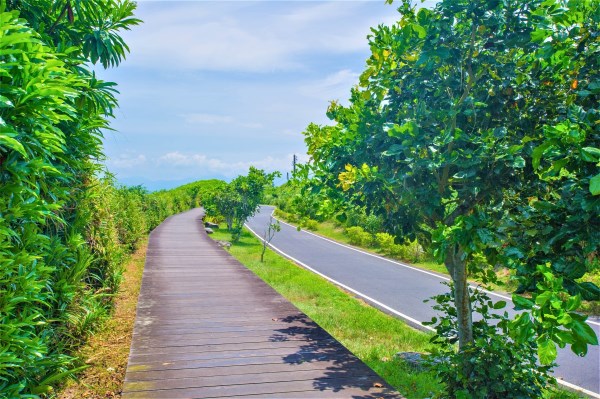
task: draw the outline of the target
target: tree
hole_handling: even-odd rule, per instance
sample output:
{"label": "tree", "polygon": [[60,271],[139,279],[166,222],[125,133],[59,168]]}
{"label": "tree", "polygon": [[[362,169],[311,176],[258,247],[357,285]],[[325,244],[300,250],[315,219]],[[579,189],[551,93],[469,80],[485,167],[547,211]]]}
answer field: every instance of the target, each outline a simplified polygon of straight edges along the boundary
{"label": "tree", "polygon": [[[378,26],[370,37],[371,56],[356,88],[352,90],[350,104],[345,107],[333,102],[327,115],[336,122],[335,126],[309,126],[305,133],[309,153],[316,168],[321,170],[322,186],[334,189],[341,187],[349,201],[384,216],[386,230],[409,239],[419,235],[421,242],[430,243],[438,260],[444,262],[453,282],[453,297],[456,313],[459,350],[464,356],[459,371],[468,376],[473,367],[470,357],[477,355],[469,350],[475,341],[467,277],[476,275],[485,282],[495,281],[493,270],[471,261],[476,254],[484,254],[492,265],[511,256],[507,242],[516,238],[515,229],[502,225],[503,220],[515,221],[512,226],[519,226],[513,211],[524,204],[523,193],[541,192],[551,186],[540,182],[536,163],[543,148],[550,115],[565,118],[554,111],[569,104],[569,97],[552,98],[543,82],[535,83],[541,76],[529,63],[528,54],[539,54],[550,51],[545,44],[533,39],[544,23],[546,35],[552,35],[554,5],[568,6],[560,2],[517,2],[446,0],[437,4],[434,10],[416,9],[406,0],[400,5],[401,21],[393,26]],[[563,325],[561,331],[576,352],[597,340],[585,334],[577,335],[574,325]],[[571,13],[571,19],[560,19],[565,31],[576,30],[594,9],[581,7]],[[569,288],[574,295],[592,288],[571,279],[551,284],[553,291]],[[597,245],[596,229],[579,226],[577,240],[591,248]],[[570,44],[597,41],[597,24],[589,23]],[[595,204],[596,199],[576,188],[577,193]],[[591,70],[597,60],[579,61]],[[555,262],[557,255],[546,251],[548,261]],[[551,363],[553,356],[540,356],[545,363]],[[524,89],[523,76],[533,77]],[[595,206],[583,217],[591,220]],[[582,122],[588,131],[599,128]],[[540,343],[558,339],[547,335]],[[590,250],[573,254],[579,259]],[[584,147],[589,141],[582,139],[577,145]],[[560,206],[573,216],[575,210]],[[576,186],[587,185],[584,177]],[[554,186],[549,196],[559,194]],[[569,57],[557,49],[555,55]],[[541,345],[537,352],[546,350],[547,345]],[[524,339],[531,341],[533,336],[525,334]],[[513,327],[519,331],[521,325],[516,322]]]}
{"label": "tree", "polygon": [[275,220],[271,215],[269,222],[269,224],[263,236],[263,246],[261,254],[261,262],[264,262],[264,255],[267,248],[277,232],[281,231],[281,226],[278,220]]}
{"label": "tree", "polygon": [[239,240],[243,226],[248,219],[255,214],[263,198],[266,185],[272,185],[275,177],[280,174],[276,172],[268,174],[261,170],[251,166],[246,176],[238,176],[214,196],[213,200],[217,211],[225,218],[228,229],[232,234],[232,239],[234,242]]}

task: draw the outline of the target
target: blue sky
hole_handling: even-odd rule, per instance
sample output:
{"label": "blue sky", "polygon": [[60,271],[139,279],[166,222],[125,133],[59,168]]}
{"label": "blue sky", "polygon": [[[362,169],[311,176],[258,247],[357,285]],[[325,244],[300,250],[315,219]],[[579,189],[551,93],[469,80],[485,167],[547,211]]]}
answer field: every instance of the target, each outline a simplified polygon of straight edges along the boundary
{"label": "blue sky", "polygon": [[137,17],[145,22],[123,35],[131,50],[127,60],[117,68],[98,72],[99,77],[119,83],[119,107],[112,125],[116,132],[106,132],[105,143],[108,169],[124,184],[143,184],[150,189],[166,188],[201,179],[220,178],[227,180],[246,172],[250,164],[269,171],[278,170],[284,174],[290,169],[293,153],[306,160],[302,132],[310,122],[328,124],[325,113],[329,100],[347,100],[351,86],[355,85],[369,53],[367,37],[371,26],[395,21],[398,16],[396,8],[381,1],[337,1],[329,2],[307,1],[138,1]]}

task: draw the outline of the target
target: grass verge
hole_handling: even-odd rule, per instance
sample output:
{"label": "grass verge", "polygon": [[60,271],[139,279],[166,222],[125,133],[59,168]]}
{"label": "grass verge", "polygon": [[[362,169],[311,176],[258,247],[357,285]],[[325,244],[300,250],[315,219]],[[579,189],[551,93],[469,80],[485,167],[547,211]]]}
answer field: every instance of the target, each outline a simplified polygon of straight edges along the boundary
{"label": "grass verge", "polygon": [[[442,390],[443,386],[431,372],[416,370],[400,360],[394,358],[394,353],[406,351],[427,352],[431,345],[429,341],[430,334],[413,329],[403,322],[376,309],[324,279],[310,272],[270,250],[266,251],[264,263],[259,262],[263,244],[244,228],[240,241],[232,246],[229,251],[233,256],[281,294],[333,336],[407,398],[423,399],[431,397]],[[576,399],[582,397],[574,393],[558,388],[550,387],[544,394],[544,399]],[[230,241],[231,235],[222,229],[212,234],[211,239]]]}
{"label": "grass verge", "polygon": [[143,242],[125,265],[123,277],[119,292],[115,299],[115,307],[112,316],[107,320],[99,331],[92,335],[86,344],[75,354],[88,368],[78,375],[78,379],[69,381],[57,391],[57,397],[61,399],[97,399],[120,398],[129,354],[138,298],[144,266],[147,242]]}
{"label": "grass verge", "polygon": [[[440,390],[441,386],[430,373],[415,371],[403,362],[394,358],[394,354],[400,351],[426,352],[430,346],[429,341],[430,335],[410,328],[403,322],[380,311],[353,297],[332,284],[269,250],[266,252],[264,264],[260,262],[261,242],[245,230],[239,242],[230,248],[230,253],[322,327],[408,398],[425,398]],[[220,229],[210,236],[217,240],[230,240],[230,235]]]}
{"label": "grass verge", "polygon": [[[393,257],[381,251],[379,248],[367,247],[351,243],[349,237],[345,232],[345,228],[338,225],[330,221],[313,223],[312,229],[304,229],[313,233],[336,241],[346,245],[358,248],[366,252],[403,262],[415,267],[448,276],[449,274],[445,266],[432,260],[412,261]],[[515,291],[518,284],[512,277],[510,270],[506,269],[502,269],[497,272],[497,277],[501,285],[496,285],[492,284],[490,288],[500,293],[504,293],[510,296],[509,293]],[[583,301],[580,311],[586,314],[596,316],[600,315],[600,301]],[[589,281],[600,286],[600,268],[586,274],[580,281]],[[289,220],[279,213],[274,216],[279,220],[297,228],[299,224]],[[477,284],[476,279],[471,282]]]}

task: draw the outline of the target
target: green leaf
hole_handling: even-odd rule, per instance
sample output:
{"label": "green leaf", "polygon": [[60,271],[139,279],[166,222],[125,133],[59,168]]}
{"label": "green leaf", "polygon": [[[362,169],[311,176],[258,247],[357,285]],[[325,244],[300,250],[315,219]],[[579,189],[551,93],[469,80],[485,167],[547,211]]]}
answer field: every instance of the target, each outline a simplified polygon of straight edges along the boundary
{"label": "green leaf", "polygon": [[516,156],[513,162],[513,167],[521,169],[525,167],[525,161],[523,157],[519,156]]}
{"label": "green leaf", "polygon": [[535,298],[535,303],[540,306],[544,306],[551,298],[553,296],[553,292],[551,291],[546,291],[542,293]]}
{"label": "green leaf", "polygon": [[578,283],[577,288],[583,299],[590,301],[596,301],[600,300],[600,288],[593,283],[588,281],[589,282],[584,282]]}
{"label": "green leaf", "polygon": [[540,165],[540,161],[544,153],[547,149],[555,144],[554,140],[549,140],[534,149],[532,153],[532,165],[534,169],[534,170],[538,169]]}
{"label": "green leaf", "polygon": [[7,97],[0,95],[0,108],[10,108],[14,107],[13,103]]}
{"label": "green leaf", "polygon": [[515,305],[517,310],[526,309],[530,309],[533,307],[534,303],[530,300],[519,295],[515,294],[512,295],[512,300]]}
{"label": "green leaf", "polygon": [[598,345],[598,338],[593,329],[585,321],[573,320],[572,326],[573,330],[580,339],[584,342],[588,344],[594,345]]}
{"label": "green leaf", "polygon": [[21,143],[17,140],[12,137],[8,134],[4,134],[2,133],[8,129],[5,128],[0,128],[0,145],[12,150],[19,152],[23,157],[27,157],[25,149]]}
{"label": "green leaf", "polygon": [[589,190],[592,195],[599,195],[600,193],[600,174],[598,174],[591,179],[590,178]]}
{"label": "green leaf", "polygon": [[537,342],[538,348],[538,356],[542,365],[548,365],[552,363],[556,359],[557,355],[557,351],[555,343],[543,336],[538,338]]}
{"label": "green leaf", "polygon": [[403,152],[403,146],[398,144],[394,144],[388,148],[389,149],[385,151],[381,154],[384,156],[392,156],[400,154]]}
{"label": "green leaf", "polygon": [[420,25],[416,24],[412,24],[411,27],[414,32],[417,33],[418,37],[421,38],[421,39],[426,37],[427,33],[425,29],[425,28]]}
{"label": "green leaf", "polygon": [[494,302],[493,308],[496,309],[501,309],[505,307],[506,307],[507,302],[505,301],[499,301],[495,303]]}
{"label": "green leaf", "polygon": [[515,257],[519,259],[521,259],[525,256],[521,250],[515,247],[508,247],[504,252],[505,255],[511,257]]}
{"label": "green leaf", "polygon": [[582,157],[583,161],[596,163],[596,162],[600,161],[600,149],[593,147],[583,147],[581,150]]}
{"label": "green leaf", "polygon": [[567,304],[566,309],[569,311],[576,311],[579,307],[581,304],[581,295],[576,295],[571,297],[567,300]]}
{"label": "green leaf", "polygon": [[407,133],[411,135],[413,135],[416,133],[417,127],[416,123],[413,121],[409,121],[401,125],[395,125],[390,129],[388,131],[388,135],[391,137],[400,137],[406,134]]}

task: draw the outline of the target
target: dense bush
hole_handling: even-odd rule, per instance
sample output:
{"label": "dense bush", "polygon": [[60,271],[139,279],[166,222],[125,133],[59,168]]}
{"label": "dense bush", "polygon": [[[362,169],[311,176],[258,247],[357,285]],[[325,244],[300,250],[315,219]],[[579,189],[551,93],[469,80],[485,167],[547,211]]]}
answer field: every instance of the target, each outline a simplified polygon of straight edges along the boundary
{"label": "dense bush", "polygon": [[353,226],[346,229],[346,233],[349,239],[351,244],[363,246],[367,247],[373,244],[373,236],[371,233],[367,232],[361,227],[357,226]]}
{"label": "dense bush", "polygon": [[97,0],[62,2],[43,0],[31,2],[9,0],[0,4],[0,193],[0,398],[32,397],[50,392],[51,386],[73,370],[74,359],[69,355],[111,310],[111,298],[118,291],[124,257],[134,249],[147,233],[167,215],[197,203],[199,190],[182,189],[183,202],[179,193],[148,195],[141,187],[127,188],[117,187],[102,166],[102,134],[116,105],[114,83],[97,80],[89,65],[99,63],[105,67],[118,65],[128,49],[118,33],[140,22],[132,17],[136,4],[127,0]]}
{"label": "dense bush", "polygon": [[319,225],[318,222],[318,221],[308,218],[304,219],[303,218],[301,225],[306,228],[313,231],[317,230]]}
{"label": "dense bush", "polygon": [[394,238],[391,234],[387,233],[378,233],[374,236],[376,237],[376,242],[378,247],[385,253],[391,254],[392,250],[392,248],[394,245]]}
{"label": "dense bush", "polygon": [[[506,306],[506,301],[492,302],[483,290],[475,290],[471,295],[472,306],[481,318],[474,322],[474,342],[468,346],[467,353],[456,350],[457,334],[458,327],[451,293],[439,295],[433,298],[436,303],[434,307],[441,316],[426,324],[435,326],[436,334],[431,341],[437,344],[430,359],[432,370],[445,383],[446,389],[436,397],[440,398],[471,398],[475,399],[534,398],[542,397],[542,391],[554,380],[545,373],[554,365],[537,365],[536,346],[531,335],[528,342],[519,342],[511,338],[510,321],[507,314],[500,310]],[[465,368],[457,368],[455,364],[465,364]]]}
{"label": "dense bush", "polygon": [[[134,215],[123,215],[120,219],[102,218],[102,214],[112,214],[111,209],[130,206],[133,199],[126,192],[105,190],[109,183],[96,177],[101,174],[101,129],[106,128],[116,102],[112,83],[99,81],[89,68],[90,63],[100,62],[105,66],[118,64],[128,49],[116,33],[139,22],[131,17],[135,6],[132,2],[96,1],[67,3],[60,6],[49,0],[31,5],[27,2],[11,1],[0,4],[0,167],[0,396],[9,398],[41,394],[50,390],[50,384],[66,374],[73,363],[67,352],[110,308],[110,297],[118,287],[120,250],[112,245],[126,236],[128,246],[134,246],[137,232],[130,235],[128,223],[135,226]],[[112,40],[109,44],[97,41],[101,36]],[[87,18],[94,8],[97,18]]]}

